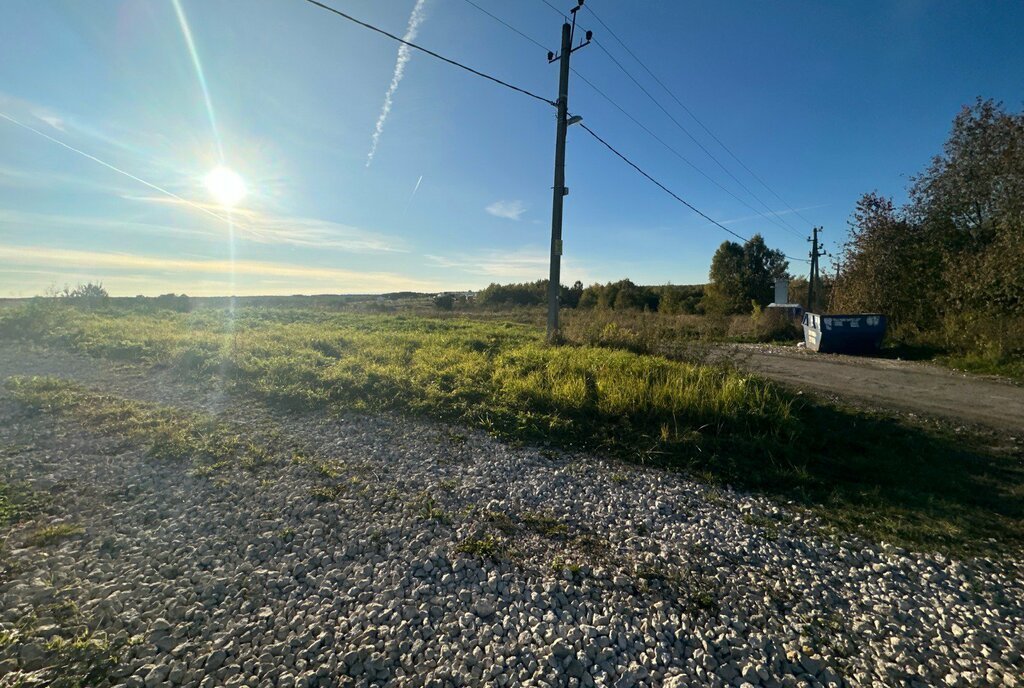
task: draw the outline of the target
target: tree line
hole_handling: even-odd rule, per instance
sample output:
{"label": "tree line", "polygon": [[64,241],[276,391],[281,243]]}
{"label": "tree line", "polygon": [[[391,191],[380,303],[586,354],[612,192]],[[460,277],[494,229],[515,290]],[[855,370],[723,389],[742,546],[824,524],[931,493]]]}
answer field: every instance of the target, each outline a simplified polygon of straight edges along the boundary
{"label": "tree line", "polygon": [[[715,314],[726,315],[752,312],[769,304],[774,297],[774,280],[779,277],[789,278],[787,260],[782,252],[768,247],[761,235],[757,234],[741,245],[730,241],[723,242],[712,258],[708,285],[639,285],[627,279],[584,287],[579,280],[571,287],[561,286],[560,305],[566,308],[649,311],[671,314]],[[547,303],[547,279],[534,282],[511,284],[491,284],[476,296],[476,305],[487,308],[501,308],[511,306],[539,306]],[[805,281],[802,290],[806,293]]]}
{"label": "tree line", "polygon": [[950,349],[1002,358],[1024,354],[1024,113],[1007,112],[1001,103],[979,99],[956,115],[943,149],[921,173],[911,178],[908,201],[902,206],[875,192],[862,195],[850,220],[850,234],[838,258],[830,308],[842,311],[875,311],[887,314],[898,338],[930,342]]}
{"label": "tree line", "polygon": [[[638,285],[627,279],[602,284],[596,283],[586,287],[578,280],[570,288],[562,284],[560,294],[560,306],[564,308],[631,310],[674,313],[702,313],[701,301],[704,290],[703,285],[666,285],[648,286]],[[478,307],[498,309],[513,306],[539,306],[547,303],[547,279],[533,282],[508,284],[492,284],[477,294],[474,300]]]}

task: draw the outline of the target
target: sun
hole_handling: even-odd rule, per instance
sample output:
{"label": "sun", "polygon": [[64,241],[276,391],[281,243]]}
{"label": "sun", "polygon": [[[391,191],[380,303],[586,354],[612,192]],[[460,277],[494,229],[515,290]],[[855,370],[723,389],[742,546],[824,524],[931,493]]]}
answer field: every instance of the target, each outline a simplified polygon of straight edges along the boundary
{"label": "sun", "polygon": [[204,184],[216,202],[222,206],[229,208],[235,206],[244,199],[248,190],[242,177],[232,170],[224,166],[218,166],[209,172],[204,179]]}

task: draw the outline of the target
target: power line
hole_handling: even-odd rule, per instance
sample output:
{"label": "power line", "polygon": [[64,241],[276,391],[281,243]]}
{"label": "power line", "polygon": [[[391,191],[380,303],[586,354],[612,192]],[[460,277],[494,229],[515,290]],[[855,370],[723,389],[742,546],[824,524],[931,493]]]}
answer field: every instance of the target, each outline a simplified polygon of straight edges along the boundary
{"label": "power line", "polygon": [[375,26],[357,19],[317,0],[304,0],[310,4],[325,10],[363,27],[371,30],[424,53],[483,78],[520,93],[553,106],[557,106],[555,102],[522,88],[513,85],[498,78],[477,70],[455,60],[448,58],[428,49],[397,36]]}
{"label": "power line", "polygon": [[560,10],[547,0],[540,0],[545,4],[561,17],[566,18],[566,13]]}
{"label": "power line", "polygon": [[[621,63],[618,59],[605,48],[601,42],[595,41],[599,49],[603,51],[622,72],[693,142],[709,157],[734,181],[745,191],[767,209],[769,213],[774,212],[764,201],[740,180],[710,151],[657,100]],[[783,220],[769,216],[755,210],[759,214],[783,229],[802,237],[800,233]]]}
{"label": "power line", "polygon": [[798,211],[792,207],[770,186],[755,172],[748,166],[695,115],[647,66],[600,17],[588,4],[586,7],[598,22],[665,92],[734,160],[789,210],[813,227],[813,224]]}
{"label": "power line", "polygon": [[[308,3],[332,13],[356,24],[392,39],[466,71],[533,98],[554,106],[558,104],[534,93],[511,84],[399,37],[375,26],[357,19],[317,0],[304,0]],[[691,210],[729,234],[743,241],[747,239],[709,216],[673,192],[612,146],[588,127],[580,122],[580,126],[592,136],[643,176]],[[677,151],[667,144],[579,73],[573,70],[580,78],[661,143],[698,171],[707,176]],[[521,32],[470,0],[465,0],[472,5],[519,35],[542,48],[545,48],[540,42]],[[712,181],[749,207],[751,207],[712,179],[707,177]],[[541,1],[557,12],[558,10],[546,0]],[[790,260],[806,260],[784,256]]]}
{"label": "power line", "polygon": [[[770,220],[772,216],[760,211],[735,193],[712,177],[640,121],[577,70],[573,69],[573,73],[598,94],[630,120],[654,139],[695,171],[717,187],[760,217]],[[783,229],[787,228],[776,223],[777,226]],[[789,229],[792,233],[796,230]],[[797,233],[797,236],[803,236]]]}
{"label": "power line", "polygon": [[[578,125],[600,143],[644,177],[653,183],[676,200],[700,216],[731,235],[745,242],[749,240],[708,215],[675,193],[610,144],[581,121]],[[807,259],[795,258],[784,254],[788,260],[803,261]]]}
{"label": "power line", "polygon": [[465,0],[465,2],[493,19],[520,36],[536,45],[545,51],[549,51],[549,48],[533,38],[503,20],[486,9],[482,7],[472,0]]}
{"label": "power line", "polygon": [[[756,208],[705,172],[698,166],[659,136],[573,67],[572,72],[586,84],[630,120],[691,168],[706,179],[757,215],[783,229],[802,237],[798,232],[788,225],[783,225],[774,219],[776,213],[770,209],[767,215]],[[464,0],[469,4],[523,38],[540,47],[546,49],[540,42],[479,5],[472,0]],[[632,79],[632,77],[619,62],[598,43],[599,47]],[[711,154],[676,121],[678,126],[707,153]],[[553,9],[558,10],[546,0],[540,0]],[[633,79],[642,90],[644,88]],[[647,96],[654,100],[649,92]],[[742,187],[742,183],[736,180]]]}

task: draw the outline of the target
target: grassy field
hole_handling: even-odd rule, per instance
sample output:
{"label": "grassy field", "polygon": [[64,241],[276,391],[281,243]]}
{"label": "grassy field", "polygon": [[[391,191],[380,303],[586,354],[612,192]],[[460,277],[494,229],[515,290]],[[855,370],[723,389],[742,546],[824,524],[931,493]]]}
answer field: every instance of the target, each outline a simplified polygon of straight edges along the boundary
{"label": "grassy field", "polygon": [[[288,411],[325,408],[406,413],[452,421],[488,431],[507,439],[557,448],[586,450],[687,471],[701,480],[733,484],[791,500],[814,510],[837,529],[913,546],[959,552],[1018,551],[1024,543],[1024,470],[1018,457],[994,454],[970,439],[907,426],[895,420],[813,402],[768,382],[726,366],[692,363],[623,349],[646,350],[616,341],[596,341],[585,332],[614,332],[615,323],[567,323],[569,339],[590,344],[547,347],[538,328],[528,324],[450,318],[360,314],[300,308],[209,309],[193,313],[117,308],[87,310],[43,301],[0,312],[0,334],[6,346],[17,340],[145,365],[172,366],[199,381],[215,381],[235,394],[256,398]],[[656,330],[645,341],[658,342]]]}

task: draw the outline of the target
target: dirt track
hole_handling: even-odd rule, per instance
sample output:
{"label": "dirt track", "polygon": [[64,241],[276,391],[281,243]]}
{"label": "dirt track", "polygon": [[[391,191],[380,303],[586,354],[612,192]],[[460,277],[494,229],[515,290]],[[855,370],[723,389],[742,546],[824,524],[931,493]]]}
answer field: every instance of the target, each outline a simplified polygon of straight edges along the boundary
{"label": "dirt track", "polygon": [[930,364],[896,360],[865,358],[812,353],[798,348],[758,345],[737,345],[731,349],[738,365],[798,389],[819,393],[875,408],[887,409],[950,421],[957,425],[979,425],[1020,437],[1024,432],[1024,387],[1003,380],[960,373]]}

